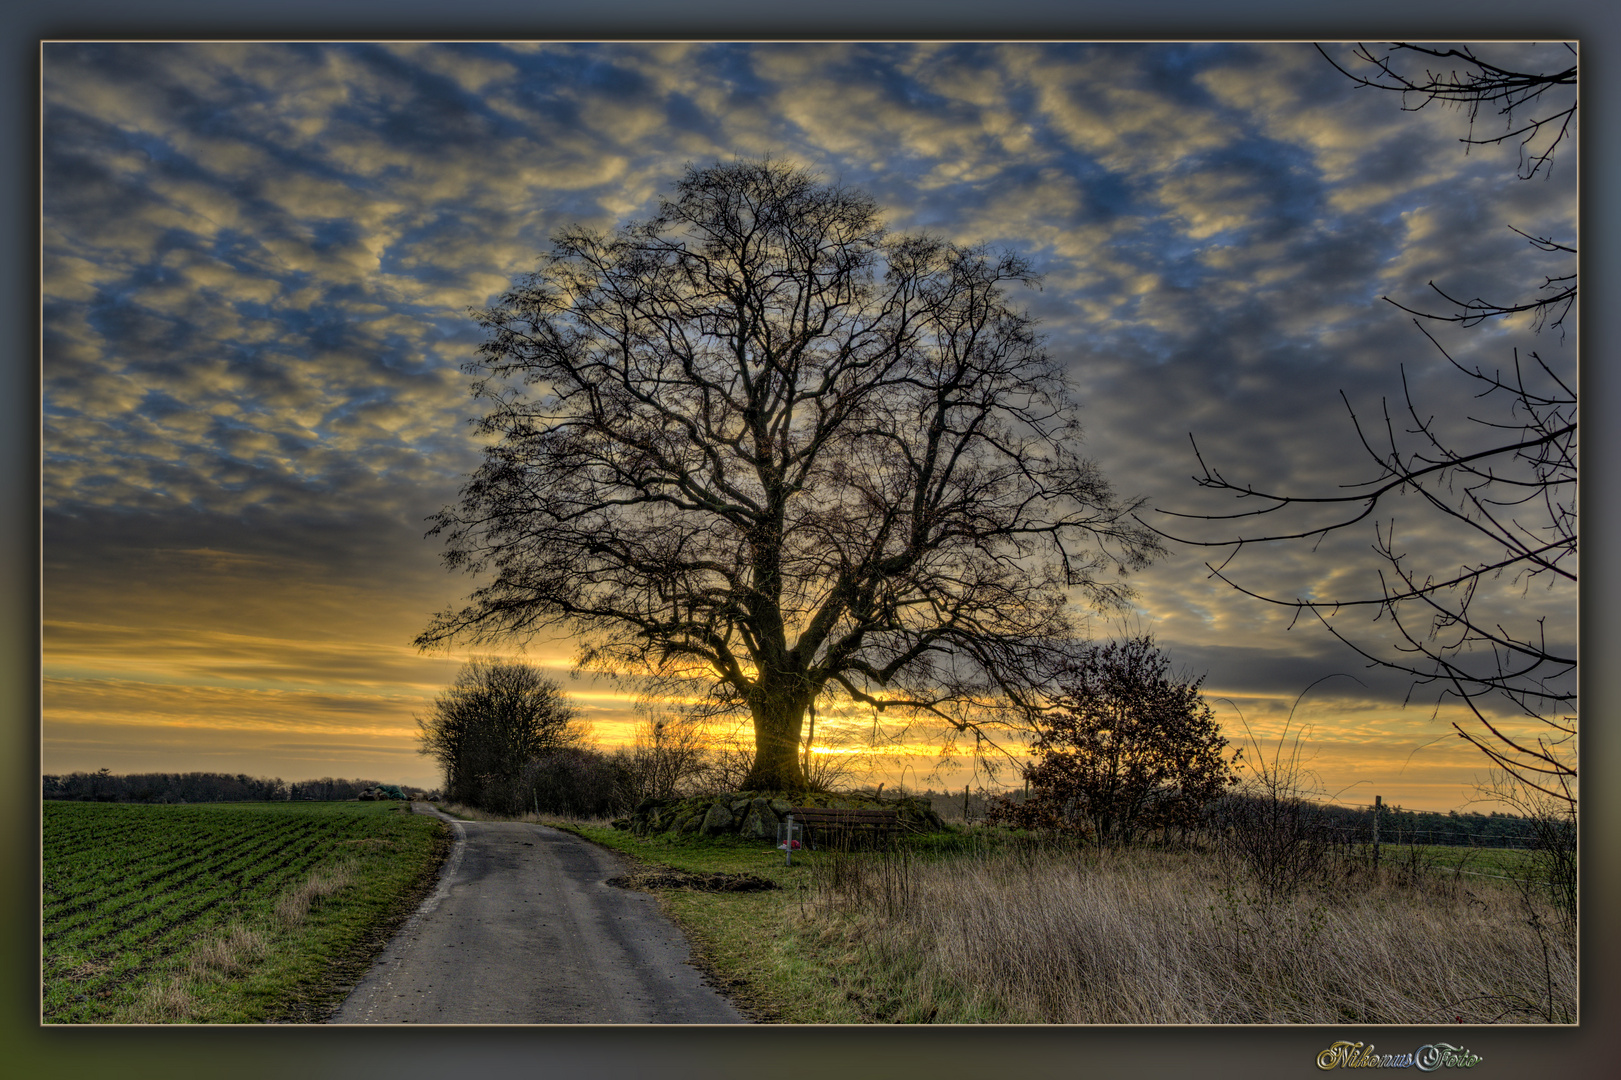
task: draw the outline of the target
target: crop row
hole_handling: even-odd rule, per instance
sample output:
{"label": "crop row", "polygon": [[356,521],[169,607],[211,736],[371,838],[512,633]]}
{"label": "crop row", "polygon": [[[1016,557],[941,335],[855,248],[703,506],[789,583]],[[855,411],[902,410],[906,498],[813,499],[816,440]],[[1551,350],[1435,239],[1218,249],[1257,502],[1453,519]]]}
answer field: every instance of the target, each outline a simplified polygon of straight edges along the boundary
{"label": "crop row", "polygon": [[72,931],[94,923],[105,936],[118,935],[156,906],[182,903],[191,893],[241,889],[277,875],[301,854],[310,852],[323,831],[317,822],[224,820],[220,831],[213,833],[191,827],[176,836],[177,821],[163,819],[161,806],[148,824],[153,835],[134,839],[89,859],[49,862],[44,910],[47,939],[66,935],[83,939]]}
{"label": "crop row", "polygon": [[284,850],[302,850],[308,846],[309,829],[290,834],[268,832],[210,842],[198,837],[196,850],[189,851],[172,843],[132,845],[119,853],[118,861],[98,866],[70,865],[58,868],[47,880],[46,918],[59,932],[69,929],[81,915],[103,909],[124,907],[126,895],[155,896],[184,891],[193,883],[242,882],[252,874],[260,877],[275,868],[277,855]]}
{"label": "crop row", "polygon": [[216,867],[225,860],[254,852],[264,846],[262,838],[252,835],[224,838],[198,838],[194,849],[178,853],[173,844],[155,841],[139,845],[131,845],[95,862],[83,860],[58,866],[45,878],[52,891],[65,901],[81,904],[97,902],[104,894],[136,889],[149,889],[166,880]]}
{"label": "crop row", "polygon": [[[370,804],[236,804],[175,807],[51,802],[44,804],[42,924],[42,1006],[46,1020],[73,1022],[109,1017],[133,1001],[139,989],[183,962],[194,942],[236,922],[278,935],[275,902],[320,866],[341,858],[362,857],[370,868],[365,881],[389,877],[396,837],[419,847],[438,827],[432,822]],[[354,845],[356,838],[388,842]]]}
{"label": "crop row", "polygon": [[[281,824],[277,819],[232,815],[213,820],[198,817],[198,810],[161,807],[109,808],[73,803],[46,803],[45,845],[53,852],[53,864],[47,868],[68,871],[76,875],[127,868],[132,855],[142,859],[151,851],[174,847],[183,837],[187,851],[205,855],[211,848],[275,830]],[[146,813],[147,822],[125,817],[132,811]],[[70,837],[67,829],[52,827],[64,822],[75,826]],[[104,824],[94,819],[103,813],[115,819]]]}

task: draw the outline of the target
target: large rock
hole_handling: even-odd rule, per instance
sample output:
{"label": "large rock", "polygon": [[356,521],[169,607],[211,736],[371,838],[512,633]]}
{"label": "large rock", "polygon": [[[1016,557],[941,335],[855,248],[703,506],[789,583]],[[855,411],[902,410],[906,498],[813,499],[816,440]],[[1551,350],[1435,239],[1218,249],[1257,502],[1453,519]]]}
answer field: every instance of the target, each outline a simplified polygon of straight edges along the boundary
{"label": "large rock", "polygon": [[731,831],[735,818],[728,806],[720,802],[711,805],[702,822],[699,831],[702,835],[711,836]]}
{"label": "large rock", "polygon": [[775,838],[778,822],[776,817],[767,806],[751,806],[740,827],[739,834],[745,838],[756,839]]}

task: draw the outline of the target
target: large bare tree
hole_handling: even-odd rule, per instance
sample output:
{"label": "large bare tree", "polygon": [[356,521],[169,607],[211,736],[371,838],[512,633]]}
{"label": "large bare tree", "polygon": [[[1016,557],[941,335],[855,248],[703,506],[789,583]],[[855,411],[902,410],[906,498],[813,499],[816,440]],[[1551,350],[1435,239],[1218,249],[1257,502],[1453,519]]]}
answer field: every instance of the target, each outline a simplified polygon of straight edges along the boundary
{"label": "large bare tree", "polygon": [[1115,606],[1128,594],[1121,576],[1159,551],[1094,465],[1076,455],[1077,422],[1059,369],[1005,289],[1035,281],[1025,260],[923,237],[888,236],[872,199],[771,159],[691,167],[655,216],[605,235],[578,228],[560,232],[542,266],[479,318],[489,335],[472,370],[488,410],[477,426],[493,439],[458,501],[435,518],[449,566],[488,576],[464,608],[439,614],[417,643],[514,638],[563,627],[578,636],[582,666],[668,679],[703,679],[719,705],[751,713],[756,751],[747,787],[796,790],[806,783],[797,749],[805,710],[823,693],[975,729],[1017,717],[1072,650],[1071,602]]}
{"label": "large bare tree", "polygon": [[[1314,618],[1371,664],[1411,675],[1415,688],[1435,687],[1437,700],[1460,703],[1469,717],[1453,729],[1522,787],[1555,799],[1573,813],[1577,800],[1577,701],[1574,608],[1577,591],[1578,395],[1569,360],[1516,351],[1502,369],[1459,363],[1424,325],[1425,321],[1465,325],[1524,314],[1537,331],[1561,329],[1578,296],[1576,271],[1550,275],[1518,298],[1466,299],[1432,282],[1439,310],[1383,299],[1415,316],[1416,326],[1462,377],[1467,394],[1442,407],[1415,401],[1403,373],[1404,401],[1366,420],[1344,399],[1353,428],[1372,467],[1366,480],[1334,492],[1270,491],[1227,478],[1198,454],[1200,487],[1235,494],[1247,508],[1228,514],[1174,514],[1180,518],[1222,522],[1233,531],[1217,538],[1178,536],[1179,541],[1233,549],[1211,572],[1248,595]],[[1322,55],[1361,86],[1395,92],[1409,111],[1444,102],[1465,107],[1469,121],[1468,146],[1519,140],[1522,180],[1551,169],[1556,149],[1573,134],[1577,106],[1574,49],[1552,45],[1553,61],[1540,70],[1519,70],[1491,62],[1468,48],[1393,43],[1384,47],[1356,46],[1350,71],[1325,51]],[[1245,585],[1239,553],[1272,544],[1310,542],[1363,523],[1371,524],[1379,570],[1372,589],[1309,597],[1278,596]],[[1454,542],[1438,562],[1420,563],[1396,530],[1397,508],[1442,528]],[[1563,626],[1525,610],[1534,589],[1571,612]],[[1539,252],[1575,258],[1576,248],[1552,238],[1519,233]],[[1344,622],[1343,615],[1373,611],[1389,632]],[[1476,130],[1482,108],[1499,114],[1502,132]],[[1458,416],[1471,420],[1470,431],[1459,436]]]}

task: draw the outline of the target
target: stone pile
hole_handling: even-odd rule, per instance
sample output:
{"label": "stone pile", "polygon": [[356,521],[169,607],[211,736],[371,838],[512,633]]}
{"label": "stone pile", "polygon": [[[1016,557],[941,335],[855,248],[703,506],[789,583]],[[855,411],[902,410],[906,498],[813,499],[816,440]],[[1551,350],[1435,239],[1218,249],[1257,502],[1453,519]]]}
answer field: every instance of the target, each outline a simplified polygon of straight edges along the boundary
{"label": "stone pile", "polygon": [[644,799],[629,816],[613,821],[614,827],[641,835],[668,833],[706,836],[734,835],[747,839],[776,839],[778,825],[793,806],[811,806],[899,810],[901,829],[913,831],[939,831],[944,824],[925,799],[909,798],[879,802],[869,798],[823,794],[789,794],[768,792],[737,792],[675,800]]}

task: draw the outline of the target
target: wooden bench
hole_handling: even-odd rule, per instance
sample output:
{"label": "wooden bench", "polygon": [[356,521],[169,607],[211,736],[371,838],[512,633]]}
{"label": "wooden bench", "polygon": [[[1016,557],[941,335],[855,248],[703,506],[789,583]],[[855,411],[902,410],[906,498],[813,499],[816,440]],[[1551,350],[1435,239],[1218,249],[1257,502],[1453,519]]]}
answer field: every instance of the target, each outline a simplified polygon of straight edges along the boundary
{"label": "wooden bench", "polygon": [[879,838],[890,841],[901,822],[898,810],[807,807],[792,807],[789,812],[794,822],[804,826],[804,842],[812,849],[818,848],[818,838],[830,841],[838,836],[846,847],[857,838],[876,842]]}

